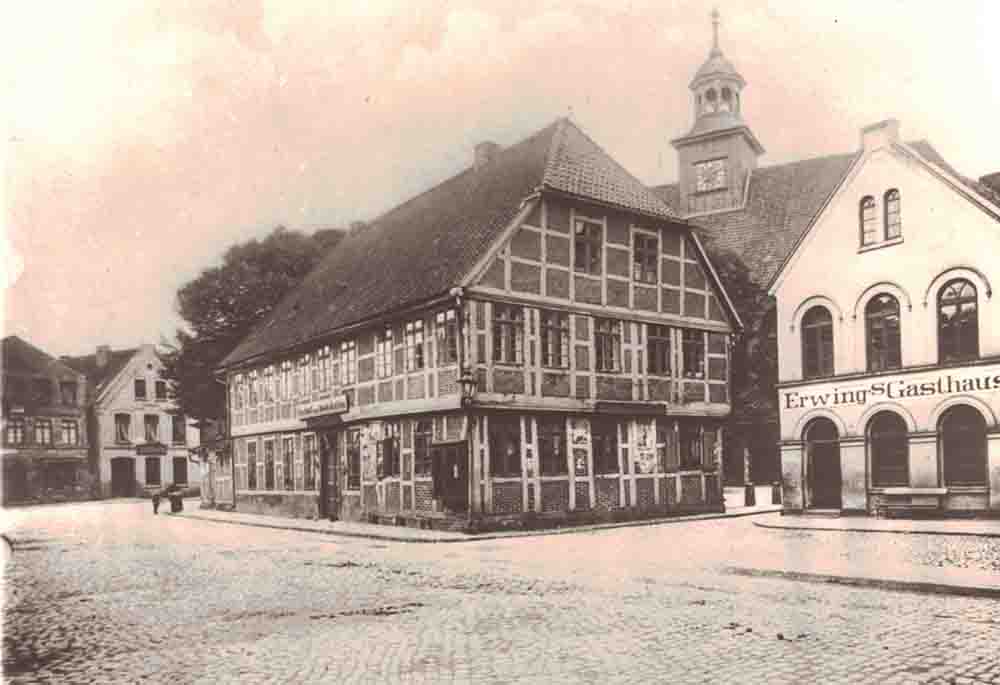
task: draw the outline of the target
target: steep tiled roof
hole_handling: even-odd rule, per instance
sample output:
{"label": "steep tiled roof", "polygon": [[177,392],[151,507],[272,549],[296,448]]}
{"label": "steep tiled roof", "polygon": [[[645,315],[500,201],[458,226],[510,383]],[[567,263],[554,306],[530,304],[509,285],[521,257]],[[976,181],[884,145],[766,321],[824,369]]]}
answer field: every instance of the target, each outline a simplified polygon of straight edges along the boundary
{"label": "steep tiled roof", "polygon": [[562,118],[521,142],[498,151],[483,168],[466,170],[402,204],[375,220],[368,228],[349,234],[222,362],[223,367],[295,345],[384,314],[446,294],[467,273],[519,212],[523,200],[539,190],[554,191],[658,217],[674,217],[673,212],[651,191],[621,167],[570,121]]}
{"label": "steep tiled roof", "polygon": [[55,358],[19,337],[15,335],[4,337],[0,343],[0,358],[2,362],[0,369],[5,373],[30,373],[47,374],[53,370],[63,373],[72,373],[78,370],[70,368]]}
{"label": "steep tiled roof", "polygon": [[[702,229],[700,233],[709,249],[732,251],[740,255],[755,283],[762,287],[766,286],[816,215],[847,173],[858,153],[820,157],[759,168],[751,173],[746,205],[743,209],[691,217],[689,221]],[[961,178],[926,140],[906,144],[921,156],[957,177]],[[679,208],[680,198],[677,183],[653,188],[668,205]]]}
{"label": "steep tiled roof", "polygon": [[137,348],[118,350],[108,350],[108,362],[103,366],[98,366],[96,354],[61,358],[66,364],[86,375],[94,391],[95,398],[104,388],[128,363],[139,349]]}

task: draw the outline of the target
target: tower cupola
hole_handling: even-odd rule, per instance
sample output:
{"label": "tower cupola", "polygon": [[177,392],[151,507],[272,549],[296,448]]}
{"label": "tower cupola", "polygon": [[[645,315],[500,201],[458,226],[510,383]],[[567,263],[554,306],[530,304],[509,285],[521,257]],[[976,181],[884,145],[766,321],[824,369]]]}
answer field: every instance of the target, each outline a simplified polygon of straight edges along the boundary
{"label": "tower cupola", "polygon": [[712,13],[713,43],[707,59],[698,69],[689,85],[693,104],[693,126],[684,136],[671,141],[678,153],[681,207],[675,208],[685,214],[693,214],[734,209],[742,205],[746,179],[764,150],[743,119],[742,95],[746,82],[719,46],[720,13],[715,9]]}

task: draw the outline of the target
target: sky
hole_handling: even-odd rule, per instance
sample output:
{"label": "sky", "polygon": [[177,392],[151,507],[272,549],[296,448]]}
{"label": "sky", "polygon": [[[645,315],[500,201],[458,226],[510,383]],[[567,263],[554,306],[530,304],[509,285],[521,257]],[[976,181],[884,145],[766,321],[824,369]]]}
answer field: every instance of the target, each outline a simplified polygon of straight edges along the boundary
{"label": "sky", "polygon": [[720,47],[748,82],[742,97],[744,117],[766,149],[763,165],[856,150],[861,127],[892,116],[900,120],[904,139],[928,138],[951,164],[970,177],[1000,171],[1000,43],[989,34],[1000,22],[1000,2],[955,0],[947,4],[889,0],[695,2],[686,0],[395,1],[281,0],[97,0],[83,4],[36,0],[11,11],[4,43],[3,229],[0,238],[3,335],[17,334],[54,355],[90,353],[100,343],[116,348],[171,339],[179,324],[175,292],[204,269],[216,265],[227,247],[284,226],[306,232],[372,218],[471,164],[473,146],[484,139],[510,145],[561,116],[569,116],[638,178],[651,185],[676,180],[676,156],[669,142],[693,123],[688,83],[711,47],[711,7],[721,12]]}

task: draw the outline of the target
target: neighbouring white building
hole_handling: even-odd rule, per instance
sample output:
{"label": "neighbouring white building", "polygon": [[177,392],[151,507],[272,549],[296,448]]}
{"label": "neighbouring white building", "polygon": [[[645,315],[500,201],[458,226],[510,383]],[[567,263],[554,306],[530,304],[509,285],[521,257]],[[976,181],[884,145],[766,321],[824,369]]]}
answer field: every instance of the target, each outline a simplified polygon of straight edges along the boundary
{"label": "neighbouring white building", "polygon": [[98,473],[101,495],[105,497],[141,496],[172,483],[183,486],[198,486],[201,481],[200,463],[190,458],[189,446],[197,444],[197,431],[183,415],[176,413],[175,406],[169,396],[167,382],[160,377],[162,364],[153,345],[148,344],[132,349],[113,351],[101,345],[93,355],[63,358],[64,362],[86,374],[88,381],[90,447]]}
{"label": "neighbouring white building", "polygon": [[782,479],[786,512],[822,509],[872,514],[899,508],[1000,515],[1000,305],[992,296],[1000,276],[1000,209],[996,195],[900,140],[898,121],[887,120],[863,129],[860,149],[842,180],[781,265],[768,291],[776,298]]}

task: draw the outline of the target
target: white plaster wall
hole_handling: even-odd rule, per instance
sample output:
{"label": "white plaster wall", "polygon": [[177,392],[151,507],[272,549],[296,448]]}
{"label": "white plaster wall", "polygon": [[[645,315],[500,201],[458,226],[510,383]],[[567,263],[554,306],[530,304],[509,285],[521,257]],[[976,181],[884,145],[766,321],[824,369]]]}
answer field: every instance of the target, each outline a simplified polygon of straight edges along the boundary
{"label": "white plaster wall", "polygon": [[[897,295],[901,305],[902,366],[937,363],[936,295],[943,281],[927,292],[938,276],[952,268],[973,268],[983,273],[992,286],[1000,277],[995,255],[1000,253],[1000,224],[917,162],[885,147],[866,154],[800,246],[775,289],[778,310],[779,378],[783,381],[802,379],[801,346],[799,320],[812,301],[827,303],[834,318],[835,374],[862,372],[866,369],[864,345],[864,299],[883,290]],[[902,243],[859,252],[859,202],[864,195],[874,195],[881,229],[884,192],[893,187],[901,192]],[[1000,305],[988,293],[987,284],[974,274],[967,274],[977,287],[979,300],[980,348],[982,356],[1000,354]],[[892,284],[865,292],[873,285],[886,282]]]}

